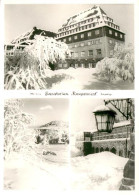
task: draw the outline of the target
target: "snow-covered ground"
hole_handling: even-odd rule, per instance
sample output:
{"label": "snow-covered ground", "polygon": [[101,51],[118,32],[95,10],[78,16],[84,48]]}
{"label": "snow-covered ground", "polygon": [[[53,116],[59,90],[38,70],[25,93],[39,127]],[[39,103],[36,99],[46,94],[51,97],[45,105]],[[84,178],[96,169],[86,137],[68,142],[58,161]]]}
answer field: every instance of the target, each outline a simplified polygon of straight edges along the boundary
{"label": "snow-covered ground", "polygon": [[[53,191],[65,191],[69,189],[74,190],[118,190],[120,185],[121,180],[123,175],[123,170],[124,166],[128,159],[123,158],[109,152],[101,152],[103,153],[92,154],[85,156],[80,156],[71,158],[71,166],[69,166],[68,160],[62,162],[55,157],[52,159],[48,157],[43,162],[41,161],[29,160],[18,157],[20,156],[15,154],[11,160],[5,161],[4,182],[4,189],[19,190],[44,190],[42,189]],[[66,158],[68,159],[68,154]]]}
{"label": "snow-covered ground", "polygon": [[128,159],[121,157],[118,156],[110,152],[100,152],[102,153],[91,154],[84,157],[82,157],[84,156],[71,158],[72,171],[71,178],[71,185],[72,189],[81,190],[118,190],[120,186],[122,177],[123,177],[123,169]]}
{"label": "snow-covered ground", "polygon": [[[69,173],[68,152],[68,146],[66,145],[59,145],[59,148],[56,144],[46,148],[46,152],[47,151],[55,152],[56,155],[44,155],[43,157],[39,155],[35,158],[31,153],[30,156],[25,156],[17,154],[13,154],[11,159],[8,159],[4,164],[5,169],[4,172],[4,189],[19,190],[42,190],[44,189],[50,191],[48,190],[55,191],[64,191],[68,189],[69,183],[68,179],[69,178],[65,179]],[[38,153],[43,152],[40,147],[37,149]]]}
{"label": "snow-covered ground", "polygon": [[97,70],[95,69],[97,68],[76,68],[78,69],[73,68],[69,68],[67,69],[61,69],[53,71],[50,71],[48,74],[48,78],[47,76],[46,81],[48,84],[48,88],[51,89],[55,90],[59,89],[64,90],[82,90],[82,89],[87,90],[91,90],[92,89],[97,90],[101,90],[112,89],[110,90],[117,89],[133,89],[135,84],[127,81],[123,81],[120,79],[118,79],[110,83],[104,79],[100,79],[95,75]]}

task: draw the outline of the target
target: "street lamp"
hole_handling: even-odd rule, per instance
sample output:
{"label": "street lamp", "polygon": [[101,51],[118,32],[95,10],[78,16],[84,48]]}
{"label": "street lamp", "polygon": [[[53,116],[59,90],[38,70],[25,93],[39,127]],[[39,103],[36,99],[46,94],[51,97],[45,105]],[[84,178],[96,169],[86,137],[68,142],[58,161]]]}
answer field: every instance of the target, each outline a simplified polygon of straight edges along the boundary
{"label": "street lamp", "polygon": [[112,132],[113,127],[115,119],[116,112],[107,106],[103,105],[98,107],[93,111],[93,112],[95,116],[97,129],[100,132],[110,132],[108,133]]}

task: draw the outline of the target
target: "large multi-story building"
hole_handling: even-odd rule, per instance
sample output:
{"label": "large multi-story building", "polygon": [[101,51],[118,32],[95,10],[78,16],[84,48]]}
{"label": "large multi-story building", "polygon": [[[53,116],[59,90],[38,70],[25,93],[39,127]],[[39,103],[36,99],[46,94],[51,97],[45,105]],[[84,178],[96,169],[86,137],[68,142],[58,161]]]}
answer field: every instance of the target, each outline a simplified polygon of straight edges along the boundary
{"label": "large multi-story building", "polygon": [[[99,6],[95,6],[90,9],[73,16],[68,19],[66,23],[62,25],[62,26],[58,31],[56,40],[64,42],[69,45],[69,49],[71,50],[71,59],[67,59],[67,68],[70,67],[83,67],[88,68],[95,67],[96,62],[100,60],[105,57],[109,57],[113,56],[115,44],[124,44],[125,40],[125,34],[120,28],[117,24],[114,23],[113,19],[108,16],[107,15]],[[59,68],[64,68],[65,68],[65,63],[63,67],[61,63]]]}

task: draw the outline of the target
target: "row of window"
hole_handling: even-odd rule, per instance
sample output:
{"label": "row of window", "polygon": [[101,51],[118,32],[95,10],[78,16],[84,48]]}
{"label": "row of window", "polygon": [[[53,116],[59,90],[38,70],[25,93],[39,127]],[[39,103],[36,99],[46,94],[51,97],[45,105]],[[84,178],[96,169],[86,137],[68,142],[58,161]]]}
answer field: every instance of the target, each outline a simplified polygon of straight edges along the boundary
{"label": "row of window", "polygon": [[[93,17],[88,19],[75,24],[70,25],[66,27],[59,29],[58,32],[61,32],[66,31],[70,29],[77,28],[75,27],[80,27],[80,26],[94,21],[95,19],[96,21],[96,17]],[[97,16],[98,19],[101,17]]]}
{"label": "row of window", "polygon": [[[93,50],[89,50],[87,51],[75,52],[71,52],[71,56],[72,58],[76,58],[79,57],[79,53],[81,57],[85,57],[86,56],[86,52],[88,52],[88,56],[93,56]],[[97,55],[101,55],[102,53],[101,49],[96,49],[96,53]]]}
{"label": "row of window", "polygon": [[113,22],[113,19],[107,16],[104,16],[104,18],[108,21]]}
{"label": "row of window", "polygon": [[[88,19],[75,24],[70,25],[66,27],[64,27],[58,30],[58,32],[68,31],[69,30],[74,28],[79,27],[82,25],[92,22],[97,19],[100,19],[100,16],[96,16],[98,17],[93,17]],[[105,16],[104,15],[105,21],[106,19],[110,26],[112,25],[115,29],[120,30],[120,29],[118,25],[113,24],[113,19],[107,16]]]}
{"label": "row of window", "polygon": [[[78,58],[79,57],[79,53],[77,52],[71,52],[71,57],[74,58]],[[98,57],[99,56],[103,54],[102,53],[101,49],[96,49],[96,53]],[[89,58],[91,55],[92,57],[94,53],[93,52],[95,51],[92,50],[88,50],[88,54]],[[86,52],[85,51],[81,51],[80,54],[81,57],[85,57],[86,56]],[[110,56],[113,56],[114,52],[113,50],[110,50],[109,53]]]}
{"label": "row of window", "polygon": [[[76,68],[95,68],[95,64],[93,63],[85,63],[87,64],[83,63],[79,63],[81,64],[75,63],[77,64],[70,64],[70,68],[71,67]],[[58,67],[61,68],[68,68],[69,66],[68,64],[59,64]]]}
{"label": "row of window", "polygon": [[[73,39],[76,40],[79,38],[84,39],[85,35],[84,33],[78,35],[77,34],[73,36]],[[95,35],[99,35],[100,34],[100,30],[96,29],[98,30],[95,30],[94,34],[95,32]],[[92,32],[88,32],[87,35],[89,37],[93,36],[92,35]],[[68,37],[68,41],[72,41],[72,37]],[[64,37],[63,42],[66,42],[66,38],[65,39]]]}
{"label": "row of window", "polygon": [[[68,42],[72,42],[73,38],[74,40],[83,39],[85,38],[85,33],[80,33],[82,34],[77,34],[72,37],[72,36],[64,38],[62,41],[66,43],[68,40]],[[123,34],[118,32],[114,32],[114,31],[109,29],[108,34],[111,35],[115,35],[113,36],[118,37],[120,34],[120,38],[123,38]],[[98,29],[94,31],[94,33],[97,37],[98,34],[99,36],[101,32],[100,29]],[[90,37],[91,38],[93,34],[93,32],[91,31],[87,33],[87,37],[89,38]]]}
{"label": "row of window", "polygon": [[100,23],[98,22],[94,22],[94,23],[80,27],[76,28],[75,29],[64,32],[57,35],[57,38],[60,37],[74,33],[84,30],[94,27],[98,24]]}
{"label": "row of window", "polygon": [[[100,23],[98,22],[94,22],[94,23],[80,27],[67,31],[59,34],[57,34],[57,38],[67,35],[71,34],[84,30],[94,27],[95,27]],[[105,23],[109,25],[109,26],[114,28],[118,30],[120,30],[119,26],[116,25],[110,22],[105,21]],[[102,22],[103,21],[99,22],[102,23]]]}
{"label": "row of window", "polygon": [[15,54],[12,52],[6,52],[5,55],[8,56],[13,56]]}
{"label": "row of window", "polygon": [[[118,38],[119,33],[117,32],[115,32],[111,30],[109,30],[109,34],[111,35],[114,34],[116,38],[117,36]],[[120,33],[120,38],[123,38],[123,34]]]}
{"label": "row of window", "polygon": [[105,24],[107,24],[111,27],[117,29],[115,30],[120,30],[120,27],[119,26],[114,24],[114,23],[107,21],[105,21]]}
{"label": "row of window", "polygon": [[102,40],[101,39],[98,39],[94,40],[86,42],[77,43],[73,45],[69,45],[69,47],[68,45],[69,49],[74,48],[88,46],[93,45],[97,45],[102,43]]}
{"label": "row of window", "polygon": [[5,45],[4,48],[5,51],[8,51],[16,49],[18,50],[22,50],[26,47],[24,46],[19,46],[15,47],[15,45]]}
{"label": "row of window", "polygon": [[[68,45],[69,49],[80,47],[88,46],[93,45],[97,45],[102,44],[102,40],[101,39],[98,39],[94,40],[86,42],[77,43],[73,45],[72,43],[72,45]],[[114,44],[112,45],[118,44],[118,42],[114,40],[110,39],[109,40],[109,44]]]}

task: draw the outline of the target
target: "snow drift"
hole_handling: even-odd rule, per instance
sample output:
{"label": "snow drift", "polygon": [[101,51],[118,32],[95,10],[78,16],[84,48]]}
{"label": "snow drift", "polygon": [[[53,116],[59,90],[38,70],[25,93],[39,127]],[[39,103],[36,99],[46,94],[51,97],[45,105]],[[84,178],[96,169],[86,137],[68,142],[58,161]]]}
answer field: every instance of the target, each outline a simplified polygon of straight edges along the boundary
{"label": "snow drift", "polygon": [[4,189],[19,190],[28,190],[32,189],[39,190],[46,190],[55,191],[60,190],[64,191],[69,189],[74,190],[118,190],[121,183],[121,180],[123,176],[123,169],[128,159],[121,157],[115,155],[115,154],[108,152],[103,152],[95,154],[91,154],[87,156],[83,156],[71,158],[71,172],[67,163],[51,162],[47,160],[43,163],[42,162],[28,161],[27,160],[14,158],[14,159],[9,161],[5,161],[4,184]]}
{"label": "snow drift", "polygon": [[110,152],[100,152],[102,153],[91,154],[87,156],[83,157],[76,157],[71,159],[72,170],[71,179],[72,183],[71,184],[72,188],[78,190],[118,190],[120,186],[121,180],[123,176],[123,169],[128,159],[121,157],[118,156]]}

